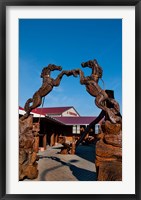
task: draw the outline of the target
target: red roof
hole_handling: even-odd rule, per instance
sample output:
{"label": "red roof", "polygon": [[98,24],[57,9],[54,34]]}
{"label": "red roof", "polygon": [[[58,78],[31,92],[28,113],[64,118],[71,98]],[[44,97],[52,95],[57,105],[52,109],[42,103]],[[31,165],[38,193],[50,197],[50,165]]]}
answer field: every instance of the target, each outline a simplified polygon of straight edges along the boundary
{"label": "red roof", "polygon": [[23,109],[20,105],[19,108],[20,110],[24,110],[24,107]]}
{"label": "red roof", "polygon": [[[39,113],[42,111],[34,109],[30,112],[34,113],[44,115],[43,113]],[[20,105],[19,108],[20,110],[24,110],[24,107],[23,109]]]}
{"label": "red roof", "polygon": [[50,114],[54,115],[52,114],[56,115],[61,114],[65,111],[71,108],[73,108],[73,106],[68,106],[70,107],[56,107],[42,108],[37,108],[33,110],[33,112],[37,112],[45,115],[48,114],[49,115]]}
{"label": "red roof", "polygon": [[54,119],[64,124],[65,125],[84,125],[89,124],[94,120],[97,118],[93,116],[89,117],[90,116],[82,116],[80,117],[53,117]]}
{"label": "red roof", "polygon": [[[60,123],[66,125],[87,125],[91,123],[92,121],[96,119],[96,117],[94,116],[87,116],[69,117],[71,116],[65,117],[60,116],[62,117],[53,116],[55,117],[48,117],[49,119]],[[51,107],[49,108],[37,108],[32,110],[33,113],[42,114],[42,115],[51,114],[63,114],[61,113],[71,108],[74,108],[72,107]],[[25,110],[23,108],[19,106],[20,111],[21,110]]]}

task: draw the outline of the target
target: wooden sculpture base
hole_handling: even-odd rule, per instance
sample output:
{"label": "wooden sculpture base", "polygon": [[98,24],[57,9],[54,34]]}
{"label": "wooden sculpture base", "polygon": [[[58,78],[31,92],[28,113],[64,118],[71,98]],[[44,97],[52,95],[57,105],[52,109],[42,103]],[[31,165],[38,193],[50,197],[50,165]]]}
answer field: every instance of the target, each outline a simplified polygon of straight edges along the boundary
{"label": "wooden sculpture base", "polygon": [[33,117],[30,115],[28,118],[23,120],[24,121],[19,120],[19,180],[23,180],[25,178],[33,179],[37,178],[38,174],[38,168],[37,170],[38,165],[36,161],[38,160],[37,154],[37,150],[33,150],[36,149],[34,145],[35,141],[34,136]]}
{"label": "wooden sculpture base", "polygon": [[101,137],[99,141],[97,142],[96,147],[96,160],[97,178],[98,181],[121,181],[122,179],[122,125],[119,123],[113,124],[107,120],[102,126],[102,131],[103,133],[99,136]]}

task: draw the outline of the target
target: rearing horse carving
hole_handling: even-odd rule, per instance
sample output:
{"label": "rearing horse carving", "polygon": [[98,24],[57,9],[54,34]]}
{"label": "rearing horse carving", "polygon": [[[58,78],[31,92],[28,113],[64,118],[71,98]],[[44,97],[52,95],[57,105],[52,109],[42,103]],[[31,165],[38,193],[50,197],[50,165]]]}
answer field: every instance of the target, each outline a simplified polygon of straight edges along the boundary
{"label": "rearing horse carving", "polygon": [[[80,82],[81,84],[86,86],[86,89],[89,94],[94,97],[95,97],[95,103],[97,107],[103,110],[108,114],[109,118],[112,123],[115,123],[122,120],[121,119],[117,114],[120,112],[119,105],[115,100],[116,99],[109,98],[105,90],[102,90],[100,86],[98,84],[99,78],[102,78],[102,75],[103,71],[101,67],[98,64],[96,60],[89,60],[91,61],[84,62],[80,65],[84,68],[84,67],[88,67],[92,69],[92,74],[89,76],[85,77],[83,71],[79,69],[76,69],[76,72],[79,73],[80,77]],[[109,101],[113,106],[113,108],[108,108],[106,105],[106,101]]]}
{"label": "rearing horse carving", "polygon": [[[62,67],[61,66],[57,66],[53,64],[49,64],[48,66],[43,68],[41,75],[41,78],[43,78],[43,82],[41,88],[40,86],[39,90],[34,93],[33,97],[28,99],[25,104],[24,109],[27,112],[19,119],[22,120],[23,120],[28,117],[31,111],[36,108],[40,106],[42,102],[42,98],[51,92],[54,86],[59,86],[61,80],[64,75],[70,76],[71,75],[75,76],[76,77],[77,75],[75,71],[75,70],[62,71],[57,77],[56,79],[51,78],[50,75],[52,71],[57,70],[61,71],[62,69]],[[29,104],[32,103],[32,105]]]}

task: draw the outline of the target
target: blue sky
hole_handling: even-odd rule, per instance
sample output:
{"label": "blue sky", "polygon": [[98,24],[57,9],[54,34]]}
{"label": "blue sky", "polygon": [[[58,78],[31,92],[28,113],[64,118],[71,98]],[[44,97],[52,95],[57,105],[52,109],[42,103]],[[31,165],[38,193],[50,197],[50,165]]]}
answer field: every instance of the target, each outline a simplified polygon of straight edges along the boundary
{"label": "blue sky", "polygon": [[[61,66],[64,70],[68,70],[78,68],[82,69],[87,76],[91,74],[91,70],[87,68],[81,68],[81,63],[89,60],[96,59],[101,67],[103,68],[103,79],[105,84],[105,88],[103,88],[102,80],[98,80],[100,85],[103,89],[113,89],[115,93],[115,98],[119,103],[122,111],[122,19],[20,19],[19,22],[19,105],[23,107],[27,99],[32,97],[34,93],[38,90],[42,83],[40,76],[42,69],[49,64],[55,64]],[[68,77],[64,76],[59,87],[54,87],[52,92],[45,97],[44,107],[69,106],[74,106],[77,111],[82,115],[87,116],[96,116],[100,113],[100,109],[97,108],[94,102],[94,98],[87,93],[84,85],[80,84],[79,76],[76,78],[72,76]],[[54,79],[60,72],[55,71],[50,74]]]}

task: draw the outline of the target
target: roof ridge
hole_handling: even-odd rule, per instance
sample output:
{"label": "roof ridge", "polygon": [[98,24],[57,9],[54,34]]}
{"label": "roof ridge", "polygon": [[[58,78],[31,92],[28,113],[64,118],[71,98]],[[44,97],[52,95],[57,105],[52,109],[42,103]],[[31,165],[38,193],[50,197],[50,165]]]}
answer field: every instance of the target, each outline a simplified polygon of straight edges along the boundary
{"label": "roof ridge", "polygon": [[80,117],[78,118],[82,117],[80,118],[93,117],[98,117],[96,116],[53,116],[58,118],[62,117],[60,118],[77,118]]}
{"label": "roof ridge", "polygon": [[56,107],[49,107],[37,108],[35,109],[42,109],[55,108],[72,108],[74,106],[59,106],[61,107],[58,106]]}

